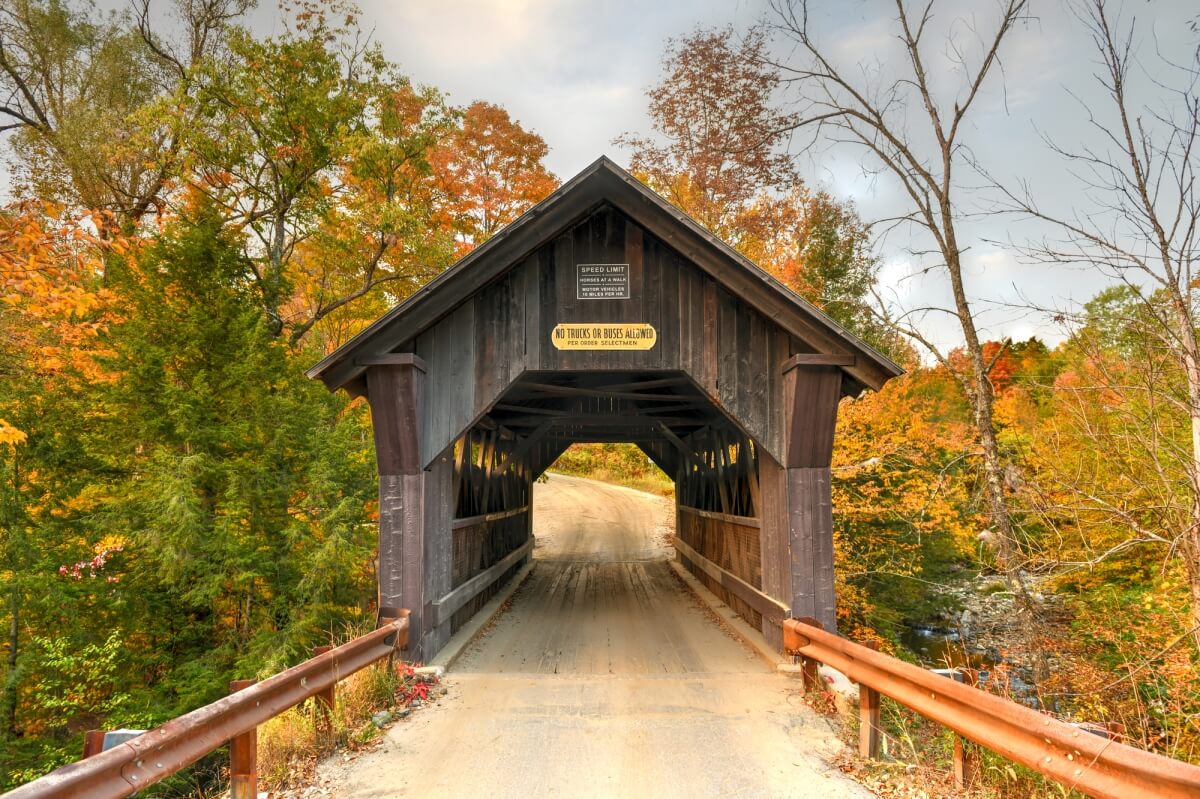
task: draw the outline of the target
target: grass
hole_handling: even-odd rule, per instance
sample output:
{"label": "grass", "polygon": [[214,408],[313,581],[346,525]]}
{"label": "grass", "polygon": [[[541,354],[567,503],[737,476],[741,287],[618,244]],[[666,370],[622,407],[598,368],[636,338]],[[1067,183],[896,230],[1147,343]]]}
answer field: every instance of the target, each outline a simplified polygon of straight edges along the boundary
{"label": "grass", "polygon": [[[1036,772],[1016,764],[982,747],[968,745],[975,758],[970,780],[965,788],[956,788],[952,768],[955,733],[886,697],[881,697],[880,710],[882,755],[877,762],[858,758],[858,720],[856,712],[842,718],[838,730],[846,749],[838,765],[842,771],[882,796],[929,799],[1083,799],[1083,795],[1068,789]],[[833,715],[833,704],[825,693],[805,700],[816,710],[826,716]]]}
{"label": "grass", "polygon": [[631,488],[664,497],[674,497],[674,483],[669,477],[650,461],[636,446],[628,444],[575,444],[563,453],[553,465],[551,470],[557,473],[587,478]]}
{"label": "grass", "polygon": [[413,700],[427,698],[428,686],[414,679],[412,666],[397,660],[390,666],[385,660],[354,674],[336,685],[334,710],[329,720],[315,699],[311,699],[258,727],[258,770],[261,790],[273,791],[308,784],[320,759],[337,750],[363,748],[383,733],[371,718],[380,711],[409,707]]}

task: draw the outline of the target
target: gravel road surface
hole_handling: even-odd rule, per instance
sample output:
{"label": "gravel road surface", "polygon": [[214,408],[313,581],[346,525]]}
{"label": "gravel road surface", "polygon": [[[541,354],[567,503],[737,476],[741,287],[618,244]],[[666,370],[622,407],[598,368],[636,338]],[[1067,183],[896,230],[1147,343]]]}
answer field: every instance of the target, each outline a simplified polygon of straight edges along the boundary
{"label": "gravel road surface", "polygon": [[388,797],[522,799],[529,797],[819,797],[823,799],[873,796],[826,762],[839,749],[828,723],[804,706],[795,679],[781,675],[724,630],[668,567],[671,503],[649,494],[582,479],[554,475],[534,493],[535,568],[500,617],[461,657],[446,676],[448,695],[391,727],[382,746],[349,764],[335,762],[322,770],[338,796],[353,799]]}

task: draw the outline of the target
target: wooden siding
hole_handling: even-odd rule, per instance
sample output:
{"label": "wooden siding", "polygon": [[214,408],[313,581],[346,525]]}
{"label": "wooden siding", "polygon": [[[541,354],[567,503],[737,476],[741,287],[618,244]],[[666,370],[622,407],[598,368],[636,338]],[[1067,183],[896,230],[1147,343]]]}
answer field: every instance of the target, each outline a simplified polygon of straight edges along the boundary
{"label": "wooden siding", "polygon": [[[725,570],[735,575],[756,589],[762,590],[762,577],[759,526],[758,519],[732,517],[700,512],[685,506],[678,506],[676,536],[703,557]],[[684,558],[684,564],[702,583],[754,627],[760,628],[764,621],[761,613],[710,575],[698,564],[691,563]]]}
{"label": "wooden siding", "polygon": [[[453,587],[457,588],[498,562],[523,545],[529,538],[530,509],[526,507],[523,512],[490,521],[484,520],[469,525],[457,526],[452,530],[453,550],[452,577]],[[483,589],[451,616],[450,633],[455,632],[480,609],[523,564],[516,563],[495,581]]]}
{"label": "wooden siding", "polygon": [[[736,298],[712,278],[610,206],[603,206],[561,235],[549,241],[418,336],[411,346],[426,363],[424,433],[421,437],[423,463],[429,464],[477,421],[523,372],[681,370],[690,376],[704,393],[764,449],[782,462],[785,447],[782,380],[778,368],[792,353],[807,348],[768,319]],[[655,347],[644,351],[559,351],[549,339],[555,324],[568,323],[649,323],[659,334]],[[629,263],[630,300],[576,300],[576,265],[582,263]]]}

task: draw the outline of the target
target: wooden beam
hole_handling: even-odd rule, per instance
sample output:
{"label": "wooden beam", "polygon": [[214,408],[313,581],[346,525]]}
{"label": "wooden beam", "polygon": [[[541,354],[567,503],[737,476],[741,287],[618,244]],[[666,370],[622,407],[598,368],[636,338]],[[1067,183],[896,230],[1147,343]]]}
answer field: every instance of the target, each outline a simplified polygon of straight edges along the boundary
{"label": "wooden beam", "polygon": [[756,528],[761,528],[761,521],[756,517],[735,515],[703,510],[685,505],[680,504],[677,508],[682,512],[688,513],[699,517],[717,520],[735,524],[742,526]]}
{"label": "wooden beam", "polygon": [[517,405],[509,404],[498,404],[494,406],[494,410],[498,410],[536,415],[549,415],[554,416],[567,415],[572,412],[568,409],[560,409],[542,408],[534,406]]}
{"label": "wooden beam", "polygon": [[507,469],[510,463],[519,462],[534,444],[538,442],[557,422],[557,418],[552,417],[543,422],[534,430],[518,443],[506,456],[497,468],[496,473],[503,474]]}
{"label": "wooden beam", "polygon": [[781,372],[785,373],[792,369],[803,366],[827,366],[850,367],[856,366],[857,358],[853,354],[830,353],[801,353],[792,356],[781,365]]}
{"label": "wooden beam", "polygon": [[460,519],[454,519],[451,524],[451,529],[459,529],[474,526],[483,523],[492,522],[501,520],[522,514],[530,510],[529,504],[522,507],[479,515]]}
{"label": "wooden beam", "polygon": [[695,454],[691,448],[678,436],[664,424],[660,422],[658,428],[667,441],[677,448],[683,456],[685,464],[689,464],[695,461]]}
{"label": "wooden beam", "polygon": [[580,432],[560,431],[553,431],[545,436],[550,439],[572,443],[627,443],[631,444],[648,443],[662,440],[660,436],[656,435],[651,436],[645,435],[578,431]]}
{"label": "wooden beam", "polygon": [[427,541],[424,512],[426,472],[420,466],[420,435],[423,419],[421,403],[424,371],[414,362],[372,366],[366,371],[379,479],[379,532],[377,581],[380,605],[410,608],[410,645],[414,653],[420,652],[424,634],[431,626],[423,617],[426,604],[425,579],[427,544],[434,545],[438,542]]}
{"label": "wooden beam", "polygon": [[390,353],[373,355],[355,359],[355,365],[360,367],[383,366],[413,366],[423,372],[427,372],[426,362],[414,353],[408,352]]}
{"label": "wooden beam", "polygon": [[751,585],[741,578],[709,560],[697,552],[677,536],[673,540],[674,547],[680,554],[724,588],[732,592],[764,616],[782,621],[791,616],[790,608]]}
{"label": "wooden beam", "polygon": [[622,399],[629,399],[641,401],[667,401],[676,402],[685,397],[677,394],[640,394],[628,392],[615,392],[579,387],[527,382],[520,382],[514,387],[521,389],[534,392],[559,396],[577,396]]}
{"label": "wooden beam", "polygon": [[450,619],[455,613],[497,580],[520,560],[530,554],[534,545],[534,538],[529,538],[523,544],[487,569],[472,577],[432,604],[433,624],[439,624]]}
{"label": "wooden beam", "polygon": [[591,387],[601,391],[637,391],[689,383],[688,378],[681,376],[655,379],[636,382],[617,383]]}
{"label": "wooden beam", "polygon": [[556,427],[656,427],[660,425],[697,426],[703,426],[708,423],[704,420],[691,417],[645,417],[602,414],[577,414],[554,419]]}
{"label": "wooden beam", "polygon": [[[655,414],[676,413],[680,411],[692,410],[698,408],[704,410],[712,408],[712,402],[697,397],[695,401],[689,402],[682,402],[676,405],[663,406],[647,408],[639,408],[638,412],[642,414],[653,416]],[[681,396],[680,399],[683,400],[687,397]]]}

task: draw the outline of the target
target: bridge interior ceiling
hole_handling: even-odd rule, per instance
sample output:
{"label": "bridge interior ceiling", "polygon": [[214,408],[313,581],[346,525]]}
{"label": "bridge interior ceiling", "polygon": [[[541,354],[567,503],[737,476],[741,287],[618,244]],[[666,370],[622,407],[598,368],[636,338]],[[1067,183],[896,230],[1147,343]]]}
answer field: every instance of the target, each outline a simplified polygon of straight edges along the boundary
{"label": "bridge interior ceiling", "polygon": [[454,446],[455,517],[464,518],[502,511],[528,503],[529,483],[541,474],[573,443],[634,443],[675,482],[679,504],[737,516],[754,516],[758,503],[757,445],[685,373],[654,371],[591,371],[587,372],[528,372],[521,376]]}

